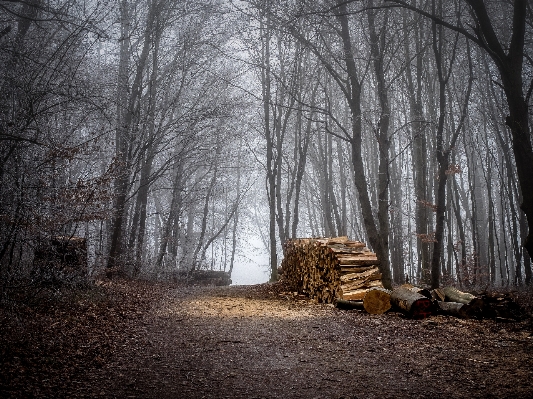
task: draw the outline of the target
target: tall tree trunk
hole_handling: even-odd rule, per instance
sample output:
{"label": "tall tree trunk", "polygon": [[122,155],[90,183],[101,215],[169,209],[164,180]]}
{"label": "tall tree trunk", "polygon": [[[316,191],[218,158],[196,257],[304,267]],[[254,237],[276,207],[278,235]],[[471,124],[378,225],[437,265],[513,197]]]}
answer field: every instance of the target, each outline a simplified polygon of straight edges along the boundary
{"label": "tall tree trunk", "polygon": [[[369,3],[370,8],[367,14],[368,18],[370,34],[370,47],[373,60],[374,71],[377,81],[377,86],[379,102],[381,108],[380,112],[378,138],[379,161],[378,174],[378,212],[379,236],[383,253],[382,256],[389,257],[389,236],[390,232],[389,207],[389,193],[390,173],[389,168],[390,160],[389,156],[390,148],[389,128],[391,111],[389,101],[385,74],[384,57],[386,42],[386,35],[389,12],[385,11],[383,24],[379,36],[376,31],[375,24],[375,11],[370,9],[374,6],[372,0]],[[387,261],[387,270],[382,270],[383,275],[384,285],[391,286],[391,273],[389,263]]]}
{"label": "tall tree trunk", "polygon": [[129,4],[128,0],[122,0],[120,4],[120,16],[121,30],[118,75],[117,112],[115,142],[115,156],[120,165],[118,169],[120,174],[115,181],[115,201],[114,208],[115,214],[111,222],[111,236],[106,275],[111,278],[116,272],[114,269],[117,264],[117,258],[120,254],[120,247],[122,239],[123,216],[127,190],[128,175],[126,171],[126,166],[128,162],[127,156],[128,152],[127,148],[128,144],[127,136],[129,127],[126,125],[128,102],[129,77],[128,77],[130,61],[130,19]]}
{"label": "tall tree trunk", "polygon": [[[362,152],[362,126],[361,101],[362,85],[358,78],[353,51],[349,27],[346,3],[338,0],[337,16],[341,25],[341,38],[343,43],[344,59],[348,75],[350,91],[346,93],[351,112],[352,126],[352,136],[350,140],[352,159],[352,165],[354,172],[354,183],[357,188],[363,219],[369,242],[380,261],[380,268],[383,283],[386,288],[391,288],[391,276],[388,246],[388,229],[380,232],[374,218],[372,206],[370,200],[368,183],[365,174]],[[383,142],[379,144],[385,146],[380,152],[380,156],[384,156],[387,164],[382,165],[384,169],[388,168],[388,140]],[[386,197],[386,193],[382,189],[388,186],[388,174],[381,177],[379,188],[379,194]],[[379,214],[379,223],[384,226],[388,225],[388,215]],[[386,202],[378,205],[381,210],[388,210],[388,198]]]}
{"label": "tall tree trunk", "polygon": [[[412,122],[412,162],[414,178],[414,188],[416,201],[415,208],[415,225],[417,240],[417,262],[420,273],[423,277],[429,276],[430,257],[429,230],[429,215],[430,209],[427,204],[432,202],[429,188],[428,171],[426,128],[427,124],[424,120],[422,97],[422,83],[424,51],[419,24],[424,21],[419,18],[414,21],[415,53],[413,57],[415,61],[414,74],[411,62],[406,62],[406,72],[410,114]],[[404,51],[406,60],[411,60],[410,41],[408,34],[409,29],[406,25],[404,29]],[[406,12],[404,12],[404,20],[406,20]]]}
{"label": "tall tree trunk", "polygon": [[[472,62],[470,58],[469,44],[467,40],[467,51],[469,59],[469,77],[467,90],[464,100],[460,122],[452,136],[449,147],[445,149],[444,142],[444,127],[446,111],[446,86],[451,75],[457,46],[457,37],[453,46],[451,59],[447,72],[444,68],[443,52],[444,38],[442,25],[437,31],[437,24],[433,22],[433,48],[437,69],[439,84],[439,116],[436,135],[436,155],[438,163],[436,199],[436,215],[435,240],[431,263],[431,287],[435,289],[439,287],[440,283],[440,264],[442,260],[442,256],[445,218],[446,212],[446,195],[447,175],[449,167],[449,158],[461,131],[466,117],[468,104],[470,97],[473,79]],[[435,15],[435,2],[433,2],[433,12]]]}
{"label": "tall tree trunk", "polygon": [[120,163],[119,175],[115,183],[115,214],[113,218],[110,245],[107,276],[111,277],[120,271],[116,270],[118,258],[123,254],[123,237],[124,223],[126,219],[126,204],[129,185],[133,140],[132,129],[134,118],[138,116],[142,91],[142,84],[143,74],[150,50],[155,9],[153,4],[149,2],[149,8],[143,40],[143,47],[138,62],[135,76],[125,110],[124,90],[128,88],[129,46],[129,39],[125,39],[130,36],[130,18],[128,10],[128,0],[123,0],[121,4],[121,34],[123,38],[120,49],[119,72],[119,94],[116,135],[116,156]]}
{"label": "tall tree trunk", "polygon": [[526,216],[529,232],[524,242],[524,246],[531,257],[533,253],[533,178],[533,149],[531,141],[531,134],[529,123],[528,103],[531,92],[524,96],[523,89],[523,73],[524,51],[526,28],[527,8],[528,0],[515,0],[513,4],[513,17],[511,29],[511,39],[506,53],[495,32],[484,2],[480,0],[466,0],[470,5],[475,16],[476,27],[475,32],[478,38],[478,44],[488,52],[499,70],[509,110],[509,114],[506,119],[506,124],[511,131],[512,145],[522,197],[521,208]]}
{"label": "tall tree trunk", "polygon": [[275,156],[280,154],[274,154],[274,133],[271,126],[270,119],[271,91],[270,45],[271,35],[270,10],[266,10],[265,20],[261,20],[260,27],[262,45],[261,54],[261,64],[262,96],[264,120],[264,131],[266,140],[267,176],[267,190],[269,209],[269,227],[270,281],[277,281],[277,265],[278,267],[277,252],[276,223],[276,172],[275,167],[276,163]]}
{"label": "tall tree trunk", "polygon": [[175,173],[173,181],[172,194],[172,198],[168,217],[164,225],[159,247],[158,255],[156,261],[156,272],[159,276],[163,271],[163,264],[164,258],[167,253],[167,248],[172,236],[173,226],[177,215],[181,213],[183,198],[182,194],[184,181],[183,174],[183,163],[179,160],[174,172]]}

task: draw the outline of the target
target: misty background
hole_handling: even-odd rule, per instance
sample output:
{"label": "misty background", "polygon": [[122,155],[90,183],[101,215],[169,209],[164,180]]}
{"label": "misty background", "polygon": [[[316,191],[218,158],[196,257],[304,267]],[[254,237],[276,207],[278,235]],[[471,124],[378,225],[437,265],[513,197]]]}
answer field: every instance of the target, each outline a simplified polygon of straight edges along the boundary
{"label": "misty background", "polygon": [[194,269],[221,270],[231,273],[233,284],[254,284],[276,279],[285,242],[294,237],[347,236],[365,242],[379,257],[385,286],[408,281],[435,286],[444,282],[469,287],[530,284],[533,214],[533,153],[531,146],[531,96],[533,85],[533,10],[529,1],[404,1],[148,0],[30,0],[0,2],[0,277],[4,285],[38,276],[34,260],[34,251],[57,236],[86,238],[90,274],[168,280]]}

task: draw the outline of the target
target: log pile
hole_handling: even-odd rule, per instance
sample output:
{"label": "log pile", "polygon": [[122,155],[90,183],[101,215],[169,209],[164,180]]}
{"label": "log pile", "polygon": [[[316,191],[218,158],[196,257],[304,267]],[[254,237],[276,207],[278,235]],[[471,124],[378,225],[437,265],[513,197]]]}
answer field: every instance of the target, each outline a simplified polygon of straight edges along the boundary
{"label": "log pile", "polygon": [[287,240],[284,250],[285,256],[282,263],[282,277],[292,289],[324,303],[333,303],[336,299],[347,300],[363,300],[365,296],[372,288],[383,287],[381,281],[381,274],[378,267],[379,262],[375,254],[368,249],[364,243],[350,240],[347,236],[334,238],[310,238]]}
{"label": "log pile", "polygon": [[280,272],[282,278],[292,290],[323,303],[335,303],[338,308],[364,310],[371,314],[381,314],[391,309],[399,311],[414,319],[423,319],[435,314],[442,314],[465,318],[487,318],[505,320],[520,320],[522,313],[520,308],[510,296],[504,294],[478,295],[462,292],[452,287],[431,290],[420,288],[407,284],[397,287],[390,291],[383,288],[378,258],[362,242],[350,240],[345,236],[333,238],[306,238],[289,240],[285,243],[284,250],[285,255]]}

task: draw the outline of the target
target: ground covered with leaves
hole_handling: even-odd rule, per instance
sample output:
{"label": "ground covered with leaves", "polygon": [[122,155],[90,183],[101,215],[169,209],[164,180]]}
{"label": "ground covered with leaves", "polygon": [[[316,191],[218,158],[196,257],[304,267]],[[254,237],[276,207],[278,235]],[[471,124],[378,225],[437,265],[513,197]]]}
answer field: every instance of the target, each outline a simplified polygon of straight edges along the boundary
{"label": "ground covered with leaves", "polygon": [[341,311],[329,305],[318,304],[288,291],[282,283],[232,287],[185,287],[143,282],[105,281],[84,289],[47,289],[4,300],[0,309],[0,398],[77,398],[88,397],[117,398],[446,398],[533,398],[533,326],[530,316],[519,322],[505,323],[488,320],[466,320],[438,315],[424,320],[410,320],[395,312],[379,315],[369,315],[362,311]]}

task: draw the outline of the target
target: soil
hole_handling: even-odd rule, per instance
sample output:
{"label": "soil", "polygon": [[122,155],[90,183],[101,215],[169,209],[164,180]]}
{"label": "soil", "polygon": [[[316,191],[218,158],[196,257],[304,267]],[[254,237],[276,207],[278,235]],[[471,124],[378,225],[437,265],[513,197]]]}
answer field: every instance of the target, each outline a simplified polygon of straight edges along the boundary
{"label": "soil", "polygon": [[83,398],[336,398],[533,398],[533,326],[530,317],[521,322],[505,323],[490,320],[465,320],[444,316],[434,316],[424,320],[410,320],[395,312],[372,316],[360,310],[344,311],[325,304],[318,304],[288,291],[282,283],[229,287],[184,287],[143,282],[107,281],[85,290],[48,289],[17,300],[4,301],[0,309],[0,398]]}

